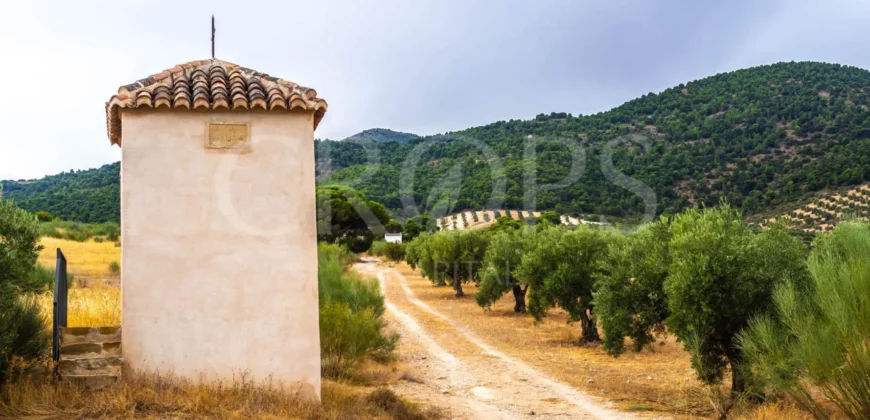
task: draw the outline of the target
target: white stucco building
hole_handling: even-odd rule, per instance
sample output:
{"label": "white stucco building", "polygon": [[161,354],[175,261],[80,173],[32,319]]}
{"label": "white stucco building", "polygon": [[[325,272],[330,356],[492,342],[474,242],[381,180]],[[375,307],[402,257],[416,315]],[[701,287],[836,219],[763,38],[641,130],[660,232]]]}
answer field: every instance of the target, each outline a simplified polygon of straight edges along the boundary
{"label": "white stucco building", "polygon": [[122,147],[122,349],[125,363],[134,370],[169,372],[196,380],[230,380],[244,372],[255,381],[271,380],[305,396],[320,398],[320,378],[313,133],[328,108],[314,90],[214,58],[185,63],[121,88],[106,104],[108,135],[112,143]]}
{"label": "white stucco building", "polygon": [[396,243],[401,244],[402,242],[402,233],[385,233],[385,241],[388,243]]}

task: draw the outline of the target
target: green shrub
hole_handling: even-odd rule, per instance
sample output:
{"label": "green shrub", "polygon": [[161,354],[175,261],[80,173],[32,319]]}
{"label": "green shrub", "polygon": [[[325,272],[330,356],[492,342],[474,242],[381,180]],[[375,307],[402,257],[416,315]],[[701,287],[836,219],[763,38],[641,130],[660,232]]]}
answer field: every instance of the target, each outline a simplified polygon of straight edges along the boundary
{"label": "green shrub", "polygon": [[386,243],[383,249],[383,255],[390,260],[398,262],[403,260],[405,256],[405,247],[403,244],[395,243]]}
{"label": "green shrub", "polygon": [[36,264],[30,274],[27,280],[24,284],[19,285],[21,291],[25,293],[38,293],[51,290],[55,279],[55,269],[51,268],[47,268],[39,264]]}
{"label": "green shrub", "polygon": [[120,265],[117,261],[113,261],[109,263],[108,268],[110,273],[113,274],[119,274],[120,272]]}
{"label": "green shrub", "polygon": [[62,239],[63,236],[56,226],[48,224],[42,224],[39,229],[40,236]]}
{"label": "green shrub", "polygon": [[370,254],[376,256],[384,256],[384,249],[387,244],[385,241],[374,241],[371,246],[372,247],[368,250]]}
{"label": "green shrub", "polygon": [[[33,269],[30,273],[28,279],[18,285],[19,290],[24,293],[40,293],[48,291],[53,291],[55,282],[56,272],[54,267],[45,267],[39,264],[35,264]],[[67,283],[68,287],[75,283],[75,276],[71,273],[67,273]]]}
{"label": "green shrub", "polygon": [[81,242],[86,241],[92,237],[103,237],[111,241],[117,241],[120,236],[120,226],[116,223],[109,222],[98,224],[89,224],[74,222],[69,222],[56,219],[44,222],[39,225],[39,232],[41,236],[44,236]]}
{"label": "green shrub", "polygon": [[330,302],[346,303],[355,311],[363,311],[367,309],[372,309],[377,318],[384,314],[384,298],[380,292],[378,284],[374,281],[359,278],[355,273],[345,271],[344,264],[341,259],[334,256],[321,257],[319,261],[318,283],[319,299],[321,307]]}
{"label": "green shrub", "polygon": [[343,267],[349,264],[356,259],[356,255],[342,246],[335,244],[320,243],[318,246],[318,255],[319,261],[332,260],[338,261],[339,264]]}
{"label": "green shrub", "polygon": [[322,372],[324,376],[334,378],[342,377],[353,371],[356,366],[368,355],[378,351],[389,352],[394,349],[395,341],[392,336],[384,336],[381,331],[383,323],[371,308],[361,311],[352,310],[348,304],[340,302],[330,302],[320,308],[320,317]]}
{"label": "green shrub", "polygon": [[85,231],[79,230],[70,230],[62,234],[62,238],[68,240],[79,242],[83,242],[87,241],[90,237],[89,233]]}
{"label": "green shrub", "polygon": [[96,236],[98,237],[94,237],[94,242],[97,243],[103,243],[105,240],[106,239],[100,236]]}
{"label": "green shrub", "polygon": [[786,393],[818,418],[830,417],[814,390],[819,390],[824,399],[834,404],[850,419],[867,419],[870,412],[870,309],[870,265],[867,258],[870,253],[870,225],[846,222],[837,226],[832,233],[819,234],[808,264],[812,281],[808,287],[791,280],[776,288],[774,299],[776,310],[775,314],[754,319],[740,337],[740,344],[759,383],[765,390]]}
{"label": "green shrub", "polygon": [[0,388],[5,382],[16,379],[19,374],[26,373],[37,365],[39,359],[46,356],[51,344],[51,336],[49,320],[45,319],[36,301],[32,299],[19,299],[16,305],[12,306],[10,310],[5,313],[0,313],[0,323],[10,326],[7,330],[0,333],[0,339],[3,339],[0,355]]}
{"label": "green shrub", "polygon": [[22,360],[24,364],[44,354],[48,344],[47,334],[48,328],[35,304],[21,300],[21,290],[29,287],[40,248],[38,244],[39,234],[39,223],[35,217],[15,206],[9,200],[1,200],[0,205],[0,385],[9,378],[11,365],[18,360]]}
{"label": "green shrub", "polygon": [[382,358],[389,357],[398,339],[397,334],[388,334],[384,331],[385,323],[383,316],[385,309],[384,298],[376,281],[363,279],[345,269],[346,265],[353,259],[353,255],[337,245],[320,244],[318,248],[318,284],[320,308],[320,324],[322,369],[325,377],[339,377],[351,374],[356,366],[367,356]]}
{"label": "green shrub", "polygon": [[36,218],[41,222],[49,222],[53,220],[53,216],[49,212],[41,211],[36,213],[35,214]]}

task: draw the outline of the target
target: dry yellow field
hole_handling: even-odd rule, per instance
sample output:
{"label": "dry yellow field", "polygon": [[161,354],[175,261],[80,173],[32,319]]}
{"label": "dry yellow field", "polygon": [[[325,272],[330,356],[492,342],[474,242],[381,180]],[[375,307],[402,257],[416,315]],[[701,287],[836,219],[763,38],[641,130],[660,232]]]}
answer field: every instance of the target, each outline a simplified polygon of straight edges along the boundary
{"label": "dry yellow field", "polygon": [[[70,286],[68,297],[68,327],[103,326],[121,325],[120,288],[116,285],[119,278],[119,273],[111,273],[109,266],[112,262],[120,262],[120,247],[109,241],[98,243],[91,240],[84,242],[78,242],[48,237],[43,237],[40,242],[44,247],[37,261],[44,266],[54,268],[56,263],[56,249],[61,248],[67,260],[68,272],[75,276],[75,283]],[[50,319],[52,315],[53,296],[50,292],[35,297],[43,313]]]}
{"label": "dry yellow field", "polygon": [[56,263],[56,249],[61,248],[67,260],[68,266],[68,272],[76,276],[76,281],[85,284],[89,284],[105,282],[117,282],[119,275],[111,272],[109,267],[112,262],[120,263],[121,249],[114,242],[108,241],[100,243],[95,242],[91,239],[85,242],[78,242],[48,237],[43,237],[40,242],[44,247],[39,257],[39,263],[47,267],[54,268]]}
{"label": "dry yellow field", "polygon": [[[78,288],[70,288],[68,294],[68,327],[92,327],[121,325],[120,288],[115,286],[99,285],[94,287]],[[51,319],[53,308],[53,296],[50,292],[35,296],[42,312],[48,319]]]}

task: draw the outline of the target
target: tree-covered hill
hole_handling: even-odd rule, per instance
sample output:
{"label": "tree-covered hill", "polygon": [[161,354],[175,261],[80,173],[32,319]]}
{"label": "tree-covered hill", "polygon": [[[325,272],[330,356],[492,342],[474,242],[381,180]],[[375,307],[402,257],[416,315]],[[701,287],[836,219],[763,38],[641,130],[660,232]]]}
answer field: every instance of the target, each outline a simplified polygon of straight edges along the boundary
{"label": "tree-covered hill", "polygon": [[67,220],[93,223],[111,221],[120,222],[120,195],[119,191],[120,173],[120,162],[95,169],[72,171],[46,177],[37,180],[9,181],[0,181],[4,198],[11,199],[20,207],[31,212],[46,211],[57,217]]}
{"label": "tree-covered hill", "polygon": [[[537,209],[555,209],[563,213],[602,214],[622,217],[642,214],[645,205],[641,197],[609,181],[602,168],[608,144],[614,145],[612,159],[615,170],[649,185],[656,194],[658,212],[673,212],[689,206],[717,204],[722,197],[752,215],[770,206],[788,204],[818,190],[858,184],[870,178],[870,72],[855,67],[813,62],[792,62],[767,65],[721,74],[680,85],[656,94],[650,93],[606,112],[580,117],[565,113],[539,114],[535,119],[504,121],[438,136],[413,139],[406,143],[381,143],[375,147],[342,142],[327,145],[317,142],[318,162],[331,156],[330,171],[320,182],[348,183],[389,208],[402,208],[399,191],[400,174],[408,157],[418,156],[413,191],[416,203],[425,210],[445,213],[452,210],[480,208],[488,203],[492,189],[491,160],[497,156],[503,164],[506,184],[504,207],[523,208],[523,152],[529,138],[539,139],[537,149],[538,184],[562,180],[571,164],[572,155],[564,144],[545,139],[559,137],[584,148],[586,168],[579,180],[566,188],[537,192]],[[630,135],[644,135],[650,143],[612,141]],[[376,155],[379,162],[375,167],[367,163]],[[362,173],[365,181],[355,182]]]}
{"label": "tree-covered hill", "polygon": [[[500,208],[524,209],[523,153],[532,138],[537,140],[537,184],[552,183],[563,179],[573,161],[565,140],[585,151],[585,169],[579,179],[565,188],[537,192],[536,209],[556,209],[559,213],[627,217],[641,215],[646,205],[640,196],[623,187],[625,181],[611,182],[617,172],[647,184],[656,195],[658,212],[675,212],[689,206],[717,204],[723,198],[757,218],[772,215],[768,209],[791,209],[823,191],[841,190],[870,180],[870,72],[855,67],[813,62],[790,62],[756,67],[717,75],[642,96],[604,113],[576,116],[566,113],[540,114],[535,119],[503,121],[437,136],[378,141],[380,137],[357,141],[316,141],[318,184],[347,183],[388,208],[401,211],[400,181],[408,168],[414,172],[412,197],[421,210],[439,216],[466,209],[479,209],[491,203],[494,163],[501,163],[503,173],[494,179],[504,180],[505,192]],[[57,175],[30,182],[3,182],[4,193],[29,211],[47,211],[66,219],[85,221],[118,221],[118,163],[98,169]],[[613,173],[606,175],[601,166],[608,163],[608,145],[612,146]],[[648,143],[637,140],[638,135],[649,139]]]}

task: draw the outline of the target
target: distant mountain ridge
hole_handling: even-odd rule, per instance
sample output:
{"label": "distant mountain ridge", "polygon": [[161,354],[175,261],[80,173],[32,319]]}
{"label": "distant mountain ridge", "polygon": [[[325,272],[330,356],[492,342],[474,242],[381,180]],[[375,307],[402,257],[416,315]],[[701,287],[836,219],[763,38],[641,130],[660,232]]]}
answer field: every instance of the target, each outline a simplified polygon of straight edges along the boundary
{"label": "distant mountain ridge", "polygon": [[392,142],[402,143],[419,137],[418,135],[381,128],[374,128],[372,129],[368,129],[344,139],[346,141],[373,141],[381,143]]}

